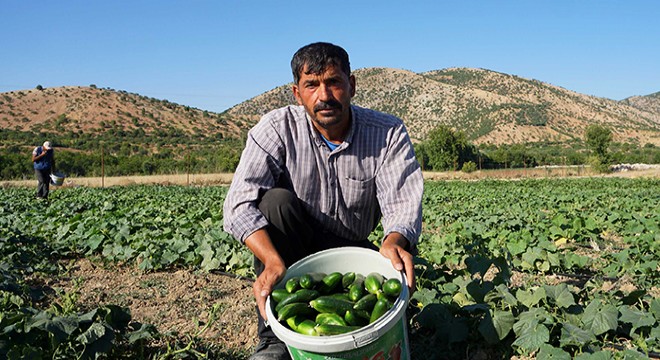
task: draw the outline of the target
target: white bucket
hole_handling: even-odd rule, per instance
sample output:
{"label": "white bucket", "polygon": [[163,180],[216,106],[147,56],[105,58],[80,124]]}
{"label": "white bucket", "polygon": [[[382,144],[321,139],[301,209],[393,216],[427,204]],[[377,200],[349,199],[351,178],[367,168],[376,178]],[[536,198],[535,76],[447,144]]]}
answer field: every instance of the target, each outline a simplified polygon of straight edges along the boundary
{"label": "white bucket", "polygon": [[60,186],[63,184],[65,177],[64,175],[59,173],[55,173],[50,175],[51,180],[51,184],[58,186]]}
{"label": "white bucket", "polygon": [[357,247],[343,247],[318,252],[298,261],[289,268],[284,279],[277,284],[275,288],[283,288],[289,278],[313,271],[326,273],[339,272],[354,272],[366,275],[372,272],[379,272],[386,278],[399,278],[403,285],[403,290],[390,310],[373,323],[348,333],[330,336],[310,336],[297,333],[277,321],[273,311],[274,305],[269,295],[266,304],[267,318],[274,321],[267,321],[276,336],[287,345],[290,355],[294,360],[337,359],[410,359],[405,311],[407,306],[409,294],[404,273],[394,269],[389,259],[385,258],[378,251]]}

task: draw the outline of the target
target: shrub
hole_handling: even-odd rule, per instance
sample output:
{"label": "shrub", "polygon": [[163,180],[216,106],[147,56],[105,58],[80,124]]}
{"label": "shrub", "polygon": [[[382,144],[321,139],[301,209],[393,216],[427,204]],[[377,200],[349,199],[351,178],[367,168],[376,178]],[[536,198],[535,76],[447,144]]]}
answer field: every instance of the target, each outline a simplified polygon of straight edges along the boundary
{"label": "shrub", "polygon": [[465,173],[471,173],[477,170],[477,164],[472,161],[468,161],[463,164],[461,171],[462,171]]}

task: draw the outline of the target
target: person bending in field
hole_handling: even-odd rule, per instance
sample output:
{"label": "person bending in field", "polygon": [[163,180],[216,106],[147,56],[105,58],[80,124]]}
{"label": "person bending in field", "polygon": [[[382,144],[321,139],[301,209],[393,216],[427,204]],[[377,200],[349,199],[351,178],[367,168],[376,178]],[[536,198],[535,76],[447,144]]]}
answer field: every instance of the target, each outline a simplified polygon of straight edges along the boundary
{"label": "person bending in field", "polygon": [[[404,270],[411,292],[415,287],[413,256],[421,231],[423,179],[409,136],[402,120],[394,116],[352,105],[351,100],[356,91],[356,79],[351,73],[348,54],[343,48],[329,43],[317,42],[300,48],[291,59],[294,82],[292,90],[299,106],[287,106],[269,112],[251,129],[224,204],[224,229],[246,245],[254,253],[254,264],[257,277],[253,289],[257,304],[260,341],[251,359],[288,359],[289,355],[285,346],[264,323],[266,298],[285,274],[287,267],[305,256],[326,249],[345,246],[357,246],[375,249],[390,260],[395,269]],[[385,235],[379,249],[367,239],[381,220]]]}

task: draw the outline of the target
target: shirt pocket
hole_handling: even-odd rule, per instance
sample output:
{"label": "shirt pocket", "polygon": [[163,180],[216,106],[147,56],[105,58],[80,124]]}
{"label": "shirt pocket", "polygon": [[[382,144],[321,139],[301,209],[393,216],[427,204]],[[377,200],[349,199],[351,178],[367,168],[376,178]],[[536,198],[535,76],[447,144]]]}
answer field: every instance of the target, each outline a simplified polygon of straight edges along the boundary
{"label": "shirt pocket", "polygon": [[376,196],[375,176],[367,179],[355,179],[347,177],[342,177],[340,180],[342,195],[342,199],[348,212],[359,220],[365,220],[369,218],[376,204]]}

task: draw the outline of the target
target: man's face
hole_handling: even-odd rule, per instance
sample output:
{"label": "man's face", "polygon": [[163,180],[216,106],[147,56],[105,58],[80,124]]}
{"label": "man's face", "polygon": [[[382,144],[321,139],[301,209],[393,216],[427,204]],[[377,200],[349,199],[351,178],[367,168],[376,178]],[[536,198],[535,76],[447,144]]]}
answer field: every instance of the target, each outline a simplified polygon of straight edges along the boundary
{"label": "man's face", "polygon": [[315,124],[327,129],[340,124],[347,124],[350,116],[350,102],[355,93],[355,79],[353,75],[348,76],[337,66],[328,66],[322,74],[306,74],[308,68],[306,64],[300,76],[299,82],[293,86],[293,92],[299,104],[304,106],[307,112]]}

